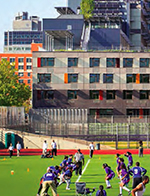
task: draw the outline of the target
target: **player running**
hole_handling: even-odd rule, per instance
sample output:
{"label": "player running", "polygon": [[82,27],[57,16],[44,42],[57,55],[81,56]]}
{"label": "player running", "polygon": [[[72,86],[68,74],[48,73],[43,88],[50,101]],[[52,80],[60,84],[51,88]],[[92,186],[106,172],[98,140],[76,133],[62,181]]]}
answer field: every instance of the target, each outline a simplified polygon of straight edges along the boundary
{"label": "player running", "polygon": [[73,171],[71,166],[68,170],[63,173],[60,177],[60,181],[58,186],[59,186],[63,183],[66,182],[67,186],[66,184],[66,190],[70,190],[70,186],[72,174]]}
{"label": "player running", "polygon": [[124,165],[121,166],[120,174],[121,178],[120,187],[120,194],[117,196],[122,196],[122,189],[126,190],[128,193],[129,196],[131,193],[131,192],[126,186],[129,182],[130,180],[129,175]]}
{"label": "player running", "polygon": [[133,164],[133,160],[132,155],[130,152],[126,152],[128,153],[124,154],[124,156],[128,157],[128,166],[127,164],[128,171]]}

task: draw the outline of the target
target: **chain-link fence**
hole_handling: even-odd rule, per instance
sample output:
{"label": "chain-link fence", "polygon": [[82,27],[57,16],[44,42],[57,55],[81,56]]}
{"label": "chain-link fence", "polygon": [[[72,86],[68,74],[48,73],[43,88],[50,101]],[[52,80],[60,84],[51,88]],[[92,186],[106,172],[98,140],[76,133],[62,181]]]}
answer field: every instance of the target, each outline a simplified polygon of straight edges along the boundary
{"label": "chain-link fence", "polygon": [[[36,109],[31,109],[30,113],[28,118],[24,118],[23,120],[17,119],[11,123],[8,123],[8,118],[6,117],[1,119],[0,127],[8,128],[10,129],[24,131],[32,133],[41,134],[52,136],[63,137],[67,137],[87,140],[88,141],[95,141],[100,142],[104,141],[111,142],[115,142],[116,148],[118,148],[118,142],[126,142],[128,147],[130,146],[130,142],[134,141],[138,142],[140,140],[147,142],[147,147],[149,147],[150,135],[150,116],[136,116],[132,117],[126,116],[94,116],[88,114],[88,110],[84,109]],[[4,124],[1,122],[5,122]]]}

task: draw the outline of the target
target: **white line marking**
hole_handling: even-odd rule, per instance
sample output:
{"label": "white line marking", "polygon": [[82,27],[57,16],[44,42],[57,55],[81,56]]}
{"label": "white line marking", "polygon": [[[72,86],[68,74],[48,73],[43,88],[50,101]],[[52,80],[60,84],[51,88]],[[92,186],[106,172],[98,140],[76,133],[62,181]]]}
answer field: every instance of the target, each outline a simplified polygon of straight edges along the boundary
{"label": "white line marking", "polygon": [[80,182],[79,181],[81,177],[85,171],[87,167],[91,160],[92,159],[88,159],[88,160],[82,172],[82,175],[79,175],[78,180],[77,178],[76,182]]}

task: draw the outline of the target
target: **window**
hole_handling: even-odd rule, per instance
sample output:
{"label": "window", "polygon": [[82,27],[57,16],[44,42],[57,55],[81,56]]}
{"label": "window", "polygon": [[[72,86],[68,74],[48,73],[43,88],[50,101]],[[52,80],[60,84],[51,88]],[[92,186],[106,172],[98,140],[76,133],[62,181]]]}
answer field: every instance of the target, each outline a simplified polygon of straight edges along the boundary
{"label": "window", "polygon": [[10,58],[9,62],[10,60],[10,64],[11,63],[15,62],[15,58]]}
{"label": "window", "polygon": [[100,116],[108,116],[113,115],[113,109],[100,109]]}
{"label": "window", "polygon": [[100,61],[100,59],[98,58],[90,58],[90,67],[99,67]]}
{"label": "window", "polygon": [[145,99],[149,99],[149,91],[147,90],[140,90],[140,98],[141,100]]}
{"label": "window", "polygon": [[77,91],[75,90],[68,90],[68,99],[77,99]]}
{"label": "window", "polygon": [[78,81],[78,74],[68,74],[68,83],[77,83]]}
{"label": "window", "polygon": [[54,58],[41,58],[41,67],[48,66],[52,66],[50,67],[54,66]]}
{"label": "window", "polygon": [[78,63],[78,58],[68,58],[68,67],[77,67]]}
{"label": "window", "polygon": [[149,74],[140,74],[140,83],[149,83]]}
{"label": "window", "polygon": [[127,76],[127,83],[135,83],[136,81],[136,74],[127,74],[126,78]]}
{"label": "window", "polygon": [[37,91],[37,100],[46,99],[50,99],[48,100],[53,99],[54,99],[54,91],[52,90],[45,90],[47,91],[43,90],[45,91],[41,90],[43,91]]}
{"label": "window", "polygon": [[126,112],[127,115],[130,116],[139,116],[139,109],[127,109]]}
{"label": "window", "polygon": [[116,91],[114,90],[107,90],[106,93],[106,99],[109,100],[115,99]]}
{"label": "window", "polygon": [[19,80],[19,83],[23,83],[23,80]]}
{"label": "window", "polygon": [[99,116],[108,116],[113,115],[113,109],[90,109],[90,115],[96,116],[94,115]]}
{"label": "window", "polygon": [[25,75],[24,74],[23,72],[19,72],[18,75],[19,76],[21,77]]}
{"label": "window", "polygon": [[52,90],[50,91],[45,91],[45,99],[54,99],[54,91]]}
{"label": "window", "polygon": [[113,83],[113,74],[103,74],[103,83]]}
{"label": "window", "polygon": [[90,83],[99,83],[100,78],[100,74],[90,74]]}
{"label": "window", "polygon": [[140,58],[140,67],[149,67],[149,58]]}
{"label": "window", "polygon": [[90,90],[90,99],[99,99],[99,91],[97,90]]}
{"label": "window", "polygon": [[18,69],[19,70],[23,70],[24,68],[24,66],[20,66],[19,64]]}
{"label": "window", "polygon": [[32,66],[27,65],[26,68],[28,71],[30,69],[31,71],[32,67]]}
{"label": "window", "polygon": [[118,58],[107,58],[107,67],[115,67],[119,68],[120,66],[120,59]]}
{"label": "window", "polygon": [[38,83],[47,83],[51,82],[51,74],[38,74]]}
{"label": "window", "polygon": [[32,61],[32,59],[30,58],[26,58],[26,62],[29,63],[33,62]]}
{"label": "window", "polygon": [[28,77],[32,76],[31,75],[31,73],[28,73]]}
{"label": "window", "polygon": [[28,82],[29,85],[31,82],[31,80],[26,81]]}
{"label": "window", "polygon": [[24,58],[18,58],[18,63],[23,63],[24,62]]}
{"label": "window", "polygon": [[123,93],[123,99],[132,99],[132,97],[133,91],[131,90],[124,90]]}
{"label": "window", "polygon": [[124,58],[123,61],[123,67],[128,68],[128,67],[132,67],[133,65],[133,58]]}

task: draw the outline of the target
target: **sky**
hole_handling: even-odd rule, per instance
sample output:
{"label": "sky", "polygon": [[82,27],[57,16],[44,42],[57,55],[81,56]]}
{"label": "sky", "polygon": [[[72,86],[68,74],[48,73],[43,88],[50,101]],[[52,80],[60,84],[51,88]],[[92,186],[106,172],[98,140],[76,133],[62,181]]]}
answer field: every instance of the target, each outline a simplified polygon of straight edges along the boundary
{"label": "sky", "polygon": [[42,18],[50,18],[57,17],[58,15],[54,7],[61,6],[65,6],[66,4],[66,0],[4,0],[0,0],[1,9],[0,10],[0,53],[4,52],[3,51],[4,35],[4,31],[12,30],[12,25],[15,15],[19,12],[23,12],[21,11],[28,12],[29,14],[29,16],[35,15],[39,16],[42,21]]}

